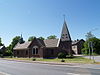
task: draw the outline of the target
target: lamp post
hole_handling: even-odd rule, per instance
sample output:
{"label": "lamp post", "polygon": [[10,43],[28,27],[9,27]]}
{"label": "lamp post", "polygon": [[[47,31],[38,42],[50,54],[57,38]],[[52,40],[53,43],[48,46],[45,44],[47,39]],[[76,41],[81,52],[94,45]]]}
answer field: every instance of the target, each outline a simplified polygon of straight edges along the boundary
{"label": "lamp post", "polygon": [[91,51],[90,46],[91,48],[90,43],[91,42],[88,42],[89,52],[89,57],[91,60]]}
{"label": "lamp post", "polygon": [[91,40],[91,44],[92,54],[91,52],[93,59],[93,63],[95,63],[94,56],[93,52],[94,54],[93,46],[93,42]]}

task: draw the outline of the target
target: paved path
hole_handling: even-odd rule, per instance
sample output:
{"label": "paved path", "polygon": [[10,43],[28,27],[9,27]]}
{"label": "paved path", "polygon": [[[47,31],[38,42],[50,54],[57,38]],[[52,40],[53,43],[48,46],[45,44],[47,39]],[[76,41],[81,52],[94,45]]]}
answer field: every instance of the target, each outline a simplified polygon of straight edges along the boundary
{"label": "paved path", "polygon": [[[82,67],[82,65],[80,66],[76,65],[72,66],[68,65],[52,65],[46,64],[32,63],[19,62],[15,61],[11,61],[0,59],[0,71],[9,75],[100,75],[100,69],[95,67],[96,68],[90,68],[92,67],[86,68],[87,67]],[[86,64],[85,66],[87,66]],[[90,66],[89,64],[88,66]]]}
{"label": "paved path", "polygon": [[[94,56],[94,60],[97,62],[100,62],[100,56]],[[84,56],[82,57],[89,58],[90,58],[90,56]],[[91,56],[91,59],[93,59],[93,56]]]}

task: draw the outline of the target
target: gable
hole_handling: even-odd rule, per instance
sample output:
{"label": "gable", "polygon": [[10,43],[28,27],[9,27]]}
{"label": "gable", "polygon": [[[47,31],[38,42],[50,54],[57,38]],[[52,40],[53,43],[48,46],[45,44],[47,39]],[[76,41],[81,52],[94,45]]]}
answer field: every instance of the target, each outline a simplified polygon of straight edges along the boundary
{"label": "gable", "polygon": [[40,47],[45,47],[44,41],[37,38],[35,38],[32,42],[29,47],[31,47],[31,48],[36,45]]}
{"label": "gable", "polygon": [[48,47],[58,47],[59,39],[46,39],[45,41],[44,39],[45,46]]}
{"label": "gable", "polygon": [[20,43],[16,43],[18,44],[12,49],[16,50],[23,49],[27,49],[33,46],[33,45],[44,46],[45,46],[44,41],[39,39],[36,39],[36,37],[33,41],[29,41],[21,44]]}
{"label": "gable", "polygon": [[27,41],[29,42],[21,43],[23,44],[17,43],[17,45],[12,49],[27,49],[31,43],[31,41]]}

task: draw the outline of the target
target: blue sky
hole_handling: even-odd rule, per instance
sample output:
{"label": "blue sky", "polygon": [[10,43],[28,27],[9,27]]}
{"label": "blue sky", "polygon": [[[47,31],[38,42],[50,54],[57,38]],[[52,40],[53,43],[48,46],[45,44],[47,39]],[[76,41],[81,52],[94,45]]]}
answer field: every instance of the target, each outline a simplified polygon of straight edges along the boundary
{"label": "blue sky", "polygon": [[6,45],[9,45],[11,42],[12,38],[16,36],[20,36],[22,32],[24,40],[28,41],[27,40],[29,36],[35,36],[37,37],[42,36],[46,38],[47,36],[52,35],[56,35],[59,39],[61,32],[62,26],[64,21],[63,14],[67,15],[66,16],[66,21],[68,25],[69,30],[72,38],[72,40],[79,39],[85,39],[85,35],[87,32],[95,29],[95,31],[93,31],[93,33],[96,37],[100,38],[100,0],[0,0],[0,37],[2,38],[2,42]]}

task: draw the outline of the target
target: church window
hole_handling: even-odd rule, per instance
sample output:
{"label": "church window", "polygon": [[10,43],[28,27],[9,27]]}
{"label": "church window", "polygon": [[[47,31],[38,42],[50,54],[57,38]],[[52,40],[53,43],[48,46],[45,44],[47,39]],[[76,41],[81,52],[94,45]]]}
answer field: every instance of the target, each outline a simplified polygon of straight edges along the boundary
{"label": "church window", "polygon": [[36,54],[38,54],[38,48],[36,48]]}
{"label": "church window", "polygon": [[32,54],[38,54],[38,47],[36,46],[34,46],[32,50]]}

